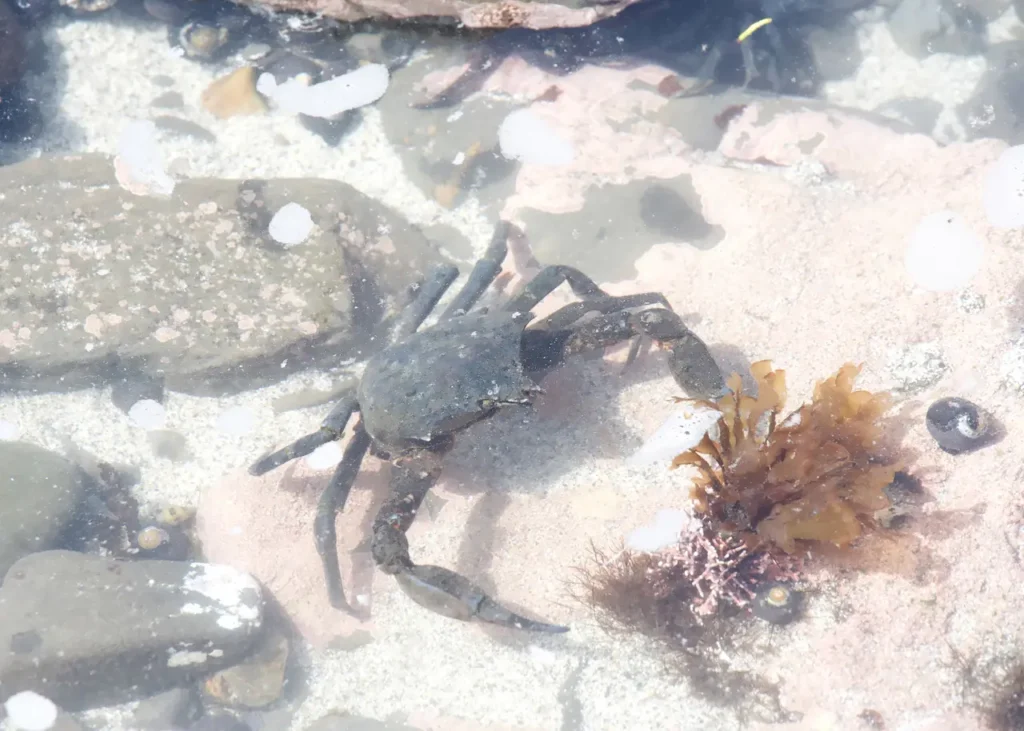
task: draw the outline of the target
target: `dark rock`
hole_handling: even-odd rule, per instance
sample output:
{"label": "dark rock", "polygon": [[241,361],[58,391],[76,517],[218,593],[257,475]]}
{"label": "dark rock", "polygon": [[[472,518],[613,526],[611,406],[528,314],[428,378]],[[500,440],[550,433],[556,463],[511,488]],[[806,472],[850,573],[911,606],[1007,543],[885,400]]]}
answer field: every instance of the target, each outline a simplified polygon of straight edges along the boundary
{"label": "dark rock", "polygon": [[[170,198],[134,196],[118,187],[109,157],[90,155],[64,158],[42,158],[0,168],[0,188],[7,194],[0,215],[0,267],[9,272],[28,272],[30,276],[8,276],[0,286],[0,379],[11,389],[55,390],[104,385],[117,364],[126,360],[150,376],[163,377],[166,389],[214,396],[273,383],[299,369],[328,366],[372,348],[383,318],[395,310],[413,284],[440,256],[435,246],[399,215],[341,182],[326,180],[190,180],[179,182]],[[268,224],[274,213],[288,201],[308,208],[317,227],[304,243],[287,249],[269,237]]]}
{"label": "dark rock", "polygon": [[889,18],[889,28],[897,44],[910,55],[920,58],[936,53],[948,53],[966,55],[979,54],[985,52],[987,27],[985,16],[965,3],[954,0],[903,0]]}
{"label": "dark rock", "polygon": [[204,681],[203,688],[206,696],[222,704],[235,707],[255,709],[269,706],[280,698],[285,684],[285,675],[289,654],[289,643],[287,637],[278,632],[267,632],[255,651],[241,663],[213,674]]}
{"label": "dark rock", "polygon": [[319,719],[307,727],[305,731],[419,731],[416,728],[403,724],[346,714],[333,713]]}
{"label": "dark rock", "polygon": [[19,559],[31,553],[55,547],[59,542],[63,528],[71,522],[86,492],[86,477],[75,464],[58,454],[25,442],[0,442],[0,573],[0,577]]}
{"label": "dark rock", "polygon": [[27,49],[24,29],[14,10],[7,0],[0,0],[0,97],[4,88],[12,86],[19,83],[26,69],[27,63],[26,59]]}
{"label": "dark rock", "polygon": [[988,55],[988,69],[982,77],[970,99],[956,109],[966,132],[967,139],[988,138],[999,138],[1013,145],[1024,143],[1024,41],[1010,41],[992,46]]}
{"label": "dark rock", "polygon": [[166,731],[171,727],[186,727],[199,716],[201,711],[198,695],[193,688],[175,688],[168,691],[156,694],[139,702],[132,714],[131,723],[142,731]]}
{"label": "dark rock", "polygon": [[230,666],[246,656],[258,639],[263,625],[263,599],[260,585],[248,575],[225,566],[167,561],[119,561],[65,551],[47,551],[26,556],[11,567],[0,590],[0,701],[21,690],[34,690],[71,711],[129,701],[191,682],[198,676]]}

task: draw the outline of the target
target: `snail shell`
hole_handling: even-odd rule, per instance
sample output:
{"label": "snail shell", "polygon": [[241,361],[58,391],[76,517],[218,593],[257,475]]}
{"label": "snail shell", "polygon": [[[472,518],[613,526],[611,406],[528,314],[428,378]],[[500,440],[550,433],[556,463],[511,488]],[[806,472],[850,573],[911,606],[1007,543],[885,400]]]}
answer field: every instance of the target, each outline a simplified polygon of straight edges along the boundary
{"label": "snail shell", "polygon": [[938,400],[930,406],[926,414],[926,424],[929,432],[941,449],[950,454],[958,454],[974,450],[986,444],[991,431],[991,421],[980,408],[968,400],[954,397],[949,397]]}
{"label": "snail shell", "polygon": [[778,582],[772,582],[761,587],[757,592],[751,605],[751,610],[754,615],[772,624],[783,625],[795,619],[798,614],[802,600],[802,593],[791,588],[785,584]]}

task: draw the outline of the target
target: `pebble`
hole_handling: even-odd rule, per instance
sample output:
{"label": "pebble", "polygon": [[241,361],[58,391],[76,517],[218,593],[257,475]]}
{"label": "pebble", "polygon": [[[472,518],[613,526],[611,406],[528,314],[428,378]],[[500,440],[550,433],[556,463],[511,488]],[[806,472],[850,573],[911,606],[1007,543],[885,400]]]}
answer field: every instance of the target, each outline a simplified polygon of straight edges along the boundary
{"label": "pebble", "polygon": [[174,430],[156,429],[148,432],[147,436],[151,447],[155,456],[177,462],[185,459],[189,453],[186,436]]}
{"label": "pebble", "polygon": [[507,158],[540,165],[569,165],[574,159],[575,153],[571,144],[563,138],[544,120],[528,108],[514,111],[505,118],[498,129],[498,137],[501,153]]}
{"label": "pebble", "polygon": [[128,413],[129,419],[137,426],[148,430],[161,429],[166,425],[167,417],[164,407],[159,402],[152,399],[142,399],[133,404]]}
{"label": "pebble", "polygon": [[309,211],[297,203],[291,202],[281,207],[275,214],[269,224],[268,232],[275,241],[285,246],[291,246],[301,244],[308,238],[314,227],[313,221]]}
{"label": "pebble", "polygon": [[286,112],[331,120],[347,111],[374,103],[382,97],[388,88],[390,74],[386,65],[372,63],[363,65],[355,70],[315,84],[308,85],[297,80],[291,80],[279,85],[274,75],[267,73],[260,74],[256,88],[262,94],[271,98],[277,106]]}
{"label": "pebble", "polygon": [[986,302],[984,296],[972,290],[968,289],[963,291],[958,295],[957,304],[959,311],[965,314],[973,314],[982,311],[985,307]]}
{"label": "pebble", "polygon": [[16,728],[22,731],[46,731],[52,728],[58,717],[58,707],[47,698],[32,691],[23,691],[13,695],[5,701],[4,707],[8,715],[9,720]]}
{"label": "pebble", "polygon": [[266,113],[267,105],[257,91],[255,77],[255,69],[250,66],[243,66],[211,83],[201,95],[201,102],[204,108],[219,119],[223,119],[235,116],[244,116]]}
{"label": "pebble", "polygon": [[71,711],[124,702],[186,684],[201,676],[234,664],[248,655],[262,630],[264,613],[263,596],[259,583],[245,572],[214,564],[148,560],[122,561],[53,549],[28,555],[12,565],[0,590],[0,648],[12,648],[0,653],[0,687],[13,692],[35,690]]}
{"label": "pebble", "polygon": [[133,120],[126,125],[119,138],[115,160],[115,171],[118,182],[124,189],[136,195],[170,196],[176,185],[174,179],[169,176],[163,166],[162,157],[157,140],[156,125],[150,120]]}

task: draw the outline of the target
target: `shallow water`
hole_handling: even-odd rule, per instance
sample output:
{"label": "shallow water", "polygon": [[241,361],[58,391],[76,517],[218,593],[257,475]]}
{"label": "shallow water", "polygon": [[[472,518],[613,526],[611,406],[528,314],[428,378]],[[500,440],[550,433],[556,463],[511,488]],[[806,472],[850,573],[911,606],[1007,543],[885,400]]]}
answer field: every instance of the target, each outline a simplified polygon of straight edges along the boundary
{"label": "shallow water", "polygon": [[[120,0],[113,6],[0,0],[0,678],[0,729],[291,730],[1024,729],[1021,452],[1016,440],[1024,378],[1021,300],[1023,9],[1009,0],[725,3],[642,0],[585,27],[485,31],[435,19],[339,21],[187,0]],[[760,400],[743,402],[741,426],[696,411],[728,407],[736,375]],[[501,12],[537,25],[584,11],[528,3]],[[292,461],[261,459],[312,433]],[[460,308],[476,280],[488,284],[467,316]],[[339,484],[333,536],[323,494]],[[467,24],[488,17],[478,4],[460,9]],[[328,590],[334,548],[341,580]]]}

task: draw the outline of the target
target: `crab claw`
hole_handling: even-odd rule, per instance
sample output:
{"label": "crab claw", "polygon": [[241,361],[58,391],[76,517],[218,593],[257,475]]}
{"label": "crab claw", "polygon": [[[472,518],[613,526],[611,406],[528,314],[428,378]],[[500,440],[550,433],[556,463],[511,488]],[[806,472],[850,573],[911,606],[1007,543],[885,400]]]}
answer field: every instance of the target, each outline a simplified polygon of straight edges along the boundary
{"label": "crab claw", "polygon": [[464,621],[477,620],[505,627],[537,632],[562,633],[569,631],[569,627],[534,621],[514,613],[493,600],[480,588],[461,575],[439,566],[427,565],[413,565],[395,574],[400,586],[407,595],[423,607],[448,617]]}

